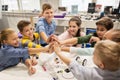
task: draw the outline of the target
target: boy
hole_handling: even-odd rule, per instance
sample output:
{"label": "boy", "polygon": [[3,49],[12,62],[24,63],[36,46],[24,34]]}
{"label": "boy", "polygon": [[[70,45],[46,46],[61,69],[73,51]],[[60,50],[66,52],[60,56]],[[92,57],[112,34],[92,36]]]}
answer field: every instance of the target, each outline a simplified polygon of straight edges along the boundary
{"label": "boy", "polygon": [[53,45],[55,53],[68,65],[73,74],[77,79],[78,80],[120,80],[120,46],[119,44],[112,41],[106,40],[98,42],[95,46],[94,54],[93,55],[93,59],[94,63],[99,67],[97,68],[98,67],[89,68],[82,66],[78,65],[80,64],[75,61],[73,61],[66,57],[62,55],[59,47],[57,43],[52,43],[55,45]]}
{"label": "boy", "polygon": [[22,35],[22,39],[21,40],[23,47],[35,48],[39,48],[42,46],[38,43],[39,41],[39,34],[38,33],[34,33],[33,28],[30,22],[28,21],[22,20],[18,22],[17,26],[19,30]]}

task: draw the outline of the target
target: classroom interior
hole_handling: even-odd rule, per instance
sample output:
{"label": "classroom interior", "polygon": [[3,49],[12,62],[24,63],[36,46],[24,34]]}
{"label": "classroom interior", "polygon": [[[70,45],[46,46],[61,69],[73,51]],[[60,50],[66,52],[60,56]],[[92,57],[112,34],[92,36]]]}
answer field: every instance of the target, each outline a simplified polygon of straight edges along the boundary
{"label": "classroom interior", "polygon": [[[115,1],[109,0],[110,3],[108,5],[107,1],[101,0],[82,0],[80,1],[76,0],[75,3],[71,0],[72,1],[60,0],[35,0],[37,1],[32,0],[28,1],[29,0],[8,0],[10,1],[5,0],[1,0],[0,5],[1,5],[0,18],[0,31],[5,28],[6,28],[10,27],[16,29],[14,30],[18,31],[16,26],[18,22],[18,21],[22,20],[22,19],[31,21],[31,22],[34,26],[36,22],[37,22],[39,14],[41,13],[41,10],[42,4],[46,3],[46,2],[51,4],[54,10],[54,18],[56,23],[58,27],[57,26],[56,32],[59,34],[63,32],[64,32],[65,28],[68,26],[68,22],[71,17],[76,16],[80,17],[82,19],[82,23],[81,27],[86,28],[91,28],[95,29],[96,27],[95,22],[102,16],[101,12],[105,12],[106,14],[106,16],[108,16],[113,19],[115,26],[119,27],[119,22],[120,16],[119,18],[120,10],[120,5],[119,0],[113,0]],[[112,11],[109,10],[111,7]],[[70,2],[72,3],[68,4],[66,4]],[[26,5],[27,3],[27,7]]]}
{"label": "classroom interior", "polygon": [[[87,35],[90,33],[94,33],[96,30],[96,22],[104,16],[111,18],[114,24],[114,28],[119,29],[120,29],[120,0],[0,0],[0,32],[5,29],[7,28],[11,28],[15,30],[18,34],[19,32],[19,31],[17,27],[17,23],[21,20],[27,20],[31,22],[32,26],[36,27],[36,25],[40,17],[42,9],[42,5],[45,3],[47,3],[51,4],[54,11],[54,16],[53,20],[55,21],[56,25],[55,35],[59,35],[67,30],[69,26],[68,22],[72,17],[76,16],[80,18],[82,22],[81,26],[81,30]],[[49,63],[55,64],[54,69],[56,73],[56,74],[53,73],[54,77],[55,75],[55,78],[57,73],[57,79],[53,79],[53,76],[47,72],[46,71],[43,66],[39,65],[35,66],[37,70],[36,74],[32,76],[27,74],[27,68],[23,67],[24,65],[20,63],[20,64],[13,68],[8,69],[4,71],[0,72],[0,79],[3,80],[11,80],[15,79],[20,80],[77,80],[70,71],[70,74],[69,71],[66,65],[60,60],[58,65],[52,59],[57,57],[56,61],[58,58],[54,53],[50,55],[41,53],[41,54],[38,61],[39,61],[39,63],[47,61],[52,61]],[[87,67],[91,67],[95,66],[92,60],[92,56],[82,56],[70,55],[66,52],[62,52],[62,54],[65,54],[65,56],[74,58],[73,57],[73,56],[78,57],[80,57],[80,61],[79,62],[82,66],[84,65]],[[83,44],[84,48],[86,45],[87,44]]]}

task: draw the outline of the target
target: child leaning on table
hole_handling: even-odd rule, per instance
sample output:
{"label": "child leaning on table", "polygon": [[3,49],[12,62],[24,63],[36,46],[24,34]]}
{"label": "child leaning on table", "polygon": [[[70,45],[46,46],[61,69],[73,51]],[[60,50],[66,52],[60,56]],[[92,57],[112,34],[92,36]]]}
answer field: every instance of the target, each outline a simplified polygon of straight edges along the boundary
{"label": "child leaning on table", "polygon": [[30,60],[29,55],[29,54],[33,54],[37,52],[37,53],[42,51],[42,49],[38,48],[22,48],[19,42],[19,39],[17,33],[15,33],[15,31],[9,28],[4,30],[1,32],[0,44],[1,42],[2,46],[1,44],[0,55],[0,71],[4,70],[10,67],[15,66],[19,63],[22,62],[27,66],[30,73],[30,74],[34,74],[36,71],[35,67],[34,69],[33,66],[34,63]]}
{"label": "child leaning on table", "polygon": [[[43,48],[44,51],[46,51],[46,48],[42,47],[39,43],[39,38],[40,40],[39,34],[34,32],[33,28],[34,28],[29,21],[23,20],[22,20],[18,22],[17,27],[22,35],[22,37],[21,42],[23,47],[34,48]],[[35,58],[37,57],[38,58],[39,57],[38,53],[37,55],[32,55],[32,62],[33,60],[35,64],[36,60]],[[33,56],[37,56],[35,57]]]}
{"label": "child leaning on table", "polygon": [[36,48],[41,48],[41,44],[40,46],[39,41],[40,38],[38,33],[35,33],[33,29],[34,29],[34,28],[29,21],[23,20],[22,20],[18,22],[17,27],[20,32],[22,35],[22,40],[21,38],[22,45],[23,47]]}
{"label": "child leaning on table", "polygon": [[77,62],[73,60],[73,61],[66,57],[61,54],[61,52],[60,48],[57,43],[52,43],[55,45],[53,45],[55,53],[68,65],[73,74],[77,79],[78,80],[120,80],[120,45],[117,43],[109,40],[106,40],[98,42],[95,46],[94,55],[93,53],[93,58],[94,64],[98,66],[98,68],[96,67],[89,68],[79,65],[79,63],[77,63]]}

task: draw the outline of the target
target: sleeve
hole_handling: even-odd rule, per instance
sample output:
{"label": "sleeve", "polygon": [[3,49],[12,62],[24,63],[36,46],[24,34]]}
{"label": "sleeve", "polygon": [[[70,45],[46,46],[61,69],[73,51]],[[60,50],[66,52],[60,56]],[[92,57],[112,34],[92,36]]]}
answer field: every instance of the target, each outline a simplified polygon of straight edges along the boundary
{"label": "sleeve", "polygon": [[80,48],[74,47],[70,47],[70,53],[75,53],[79,55],[93,55],[94,49],[95,48]]}
{"label": "sleeve", "polygon": [[45,32],[44,24],[43,21],[39,21],[36,26],[36,30],[38,33],[43,32]]}
{"label": "sleeve", "polygon": [[55,31],[57,26],[55,21],[53,19],[53,21]]}
{"label": "sleeve", "polygon": [[61,40],[65,40],[73,37],[70,35],[69,35],[68,31],[66,31],[64,32],[58,36],[58,39]]}
{"label": "sleeve", "polygon": [[70,70],[77,79],[78,80],[91,80],[90,75],[91,77],[91,70],[89,68],[82,66],[79,64],[74,60],[72,61],[71,62],[69,65]]}
{"label": "sleeve", "polygon": [[41,46],[40,45],[33,42],[29,42],[28,45],[29,48],[40,48]]}
{"label": "sleeve", "polygon": [[84,43],[88,43],[91,37],[92,37],[91,33],[90,35],[82,36],[83,37],[78,37],[78,42],[76,43],[80,44]]}
{"label": "sleeve", "polygon": [[86,34],[84,32],[80,32],[80,36],[85,36]]}
{"label": "sleeve", "polygon": [[22,40],[22,43],[24,47],[35,48],[40,48],[42,46],[39,44],[37,44],[31,41],[27,40]]}
{"label": "sleeve", "polygon": [[35,39],[40,39],[39,33],[34,33]]}
{"label": "sleeve", "polygon": [[14,48],[16,49],[11,49],[7,50],[4,52],[4,56],[6,56],[10,58],[10,57],[13,58],[21,58],[23,63],[25,63],[25,60],[31,58],[29,56],[28,49],[26,48],[20,48],[22,49]]}
{"label": "sleeve", "polygon": [[6,50],[8,49],[4,50],[4,55],[10,57],[27,57],[27,59],[29,55],[28,50],[27,48],[14,48],[16,49],[12,48],[14,49],[10,49]]}

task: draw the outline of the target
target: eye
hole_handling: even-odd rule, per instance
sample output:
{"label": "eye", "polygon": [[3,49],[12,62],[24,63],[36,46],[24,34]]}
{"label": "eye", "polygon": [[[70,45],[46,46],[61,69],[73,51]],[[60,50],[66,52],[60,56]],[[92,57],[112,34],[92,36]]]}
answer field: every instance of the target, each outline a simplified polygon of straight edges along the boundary
{"label": "eye", "polygon": [[76,28],[76,26],[73,26],[73,28]]}
{"label": "eye", "polygon": [[53,14],[53,12],[50,13]]}

